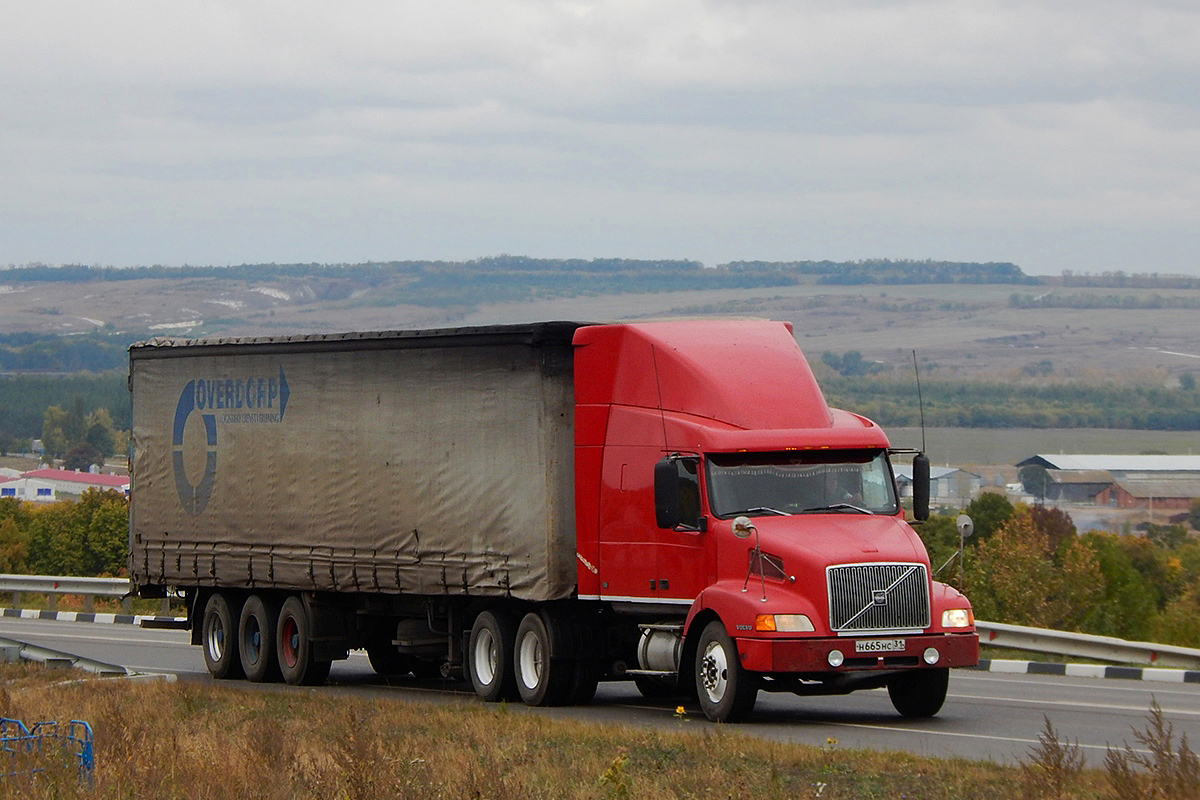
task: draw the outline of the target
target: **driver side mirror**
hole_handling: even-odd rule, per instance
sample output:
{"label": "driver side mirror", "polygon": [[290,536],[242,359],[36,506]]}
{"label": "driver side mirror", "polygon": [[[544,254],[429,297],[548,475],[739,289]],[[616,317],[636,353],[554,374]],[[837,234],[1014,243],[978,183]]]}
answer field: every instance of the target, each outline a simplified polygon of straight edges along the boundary
{"label": "driver side mirror", "polygon": [[927,521],[930,511],[930,462],[928,456],[923,453],[919,453],[913,458],[912,467],[912,480],[913,514],[915,521]]}
{"label": "driver side mirror", "polygon": [[656,525],[662,529],[673,529],[681,523],[682,517],[678,484],[678,471],[674,462],[668,459],[663,459],[655,464],[654,471],[654,494]]}

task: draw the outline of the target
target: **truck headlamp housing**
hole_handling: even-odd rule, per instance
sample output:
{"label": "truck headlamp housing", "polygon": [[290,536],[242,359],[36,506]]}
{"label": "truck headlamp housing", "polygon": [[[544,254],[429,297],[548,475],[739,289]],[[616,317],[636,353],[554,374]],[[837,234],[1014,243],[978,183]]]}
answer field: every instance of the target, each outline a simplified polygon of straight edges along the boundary
{"label": "truck headlamp housing", "polygon": [[974,619],[971,609],[963,609],[951,609],[943,611],[942,616],[942,627],[947,628],[965,628],[974,626]]}
{"label": "truck headlamp housing", "polygon": [[755,626],[755,631],[794,632],[811,632],[816,629],[808,616],[803,614],[777,614],[773,615],[756,615]]}

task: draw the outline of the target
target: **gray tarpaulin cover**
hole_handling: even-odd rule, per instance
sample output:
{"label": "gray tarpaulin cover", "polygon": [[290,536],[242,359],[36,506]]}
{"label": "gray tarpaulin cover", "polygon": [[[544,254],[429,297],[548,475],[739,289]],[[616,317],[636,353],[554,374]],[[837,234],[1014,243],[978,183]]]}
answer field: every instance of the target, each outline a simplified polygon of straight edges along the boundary
{"label": "gray tarpaulin cover", "polygon": [[137,584],[212,585],[393,593],[511,595],[533,601],[569,597],[575,586],[573,486],[573,404],[570,341],[571,323],[557,326],[239,340],[154,340],[131,349],[134,434],[130,573]]}

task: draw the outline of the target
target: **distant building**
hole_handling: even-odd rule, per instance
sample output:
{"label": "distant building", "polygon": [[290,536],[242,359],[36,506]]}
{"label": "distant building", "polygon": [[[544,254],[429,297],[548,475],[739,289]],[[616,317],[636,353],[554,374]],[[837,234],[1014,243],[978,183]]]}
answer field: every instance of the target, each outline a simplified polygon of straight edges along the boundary
{"label": "distant building", "polygon": [[[980,475],[957,468],[949,467],[930,467],[930,498],[932,503],[953,504],[959,501],[970,501],[981,489],[984,481]],[[894,468],[899,490],[903,497],[911,497],[912,473],[911,465],[898,465]]]}
{"label": "distant building", "polygon": [[1046,488],[1046,499],[1051,501],[1090,504],[1126,509],[1143,508],[1151,510],[1187,510],[1194,499],[1200,497],[1200,456],[1122,455],[1041,455],[1033,456],[1018,463],[1017,468],[1035,465],[1045,468],[1050,480]]}
{"label": "distant building", "polygon": [[112,489],[128,494],[130,482],[129,476],[107,475],[56,469],[40,469],[22,473],[16,478],[0,478],[0,497],[11,497],[38,502],[47,502],[62,499],[77,499],[89,488]]}

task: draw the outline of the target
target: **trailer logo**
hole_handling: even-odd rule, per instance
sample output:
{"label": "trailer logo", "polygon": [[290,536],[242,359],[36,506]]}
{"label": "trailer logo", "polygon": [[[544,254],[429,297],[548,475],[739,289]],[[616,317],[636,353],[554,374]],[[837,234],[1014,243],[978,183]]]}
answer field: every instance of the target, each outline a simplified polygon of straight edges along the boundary
{"label": "trailer logo", "polygon": [[[284,372],[280,366],[278,378],[257,376],[235,379],[195,379],[187,383],[182,391],[175,411],[173,429],[173,465],[178,496],[186,512],[191,515],[201,514],[209,503],[216,474],[217,460],[217,424],[277,423],[282,421],[290,394]],[[186,474],[184,441],[187,422],[193,412],[198,412],[203,423],[206,450],[204,472],[199,482],[193,485]]]}

